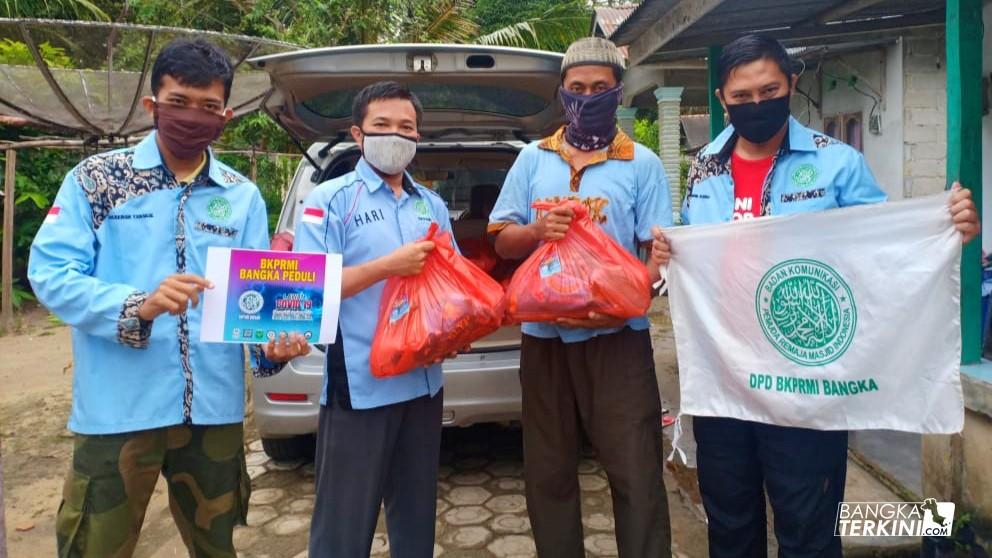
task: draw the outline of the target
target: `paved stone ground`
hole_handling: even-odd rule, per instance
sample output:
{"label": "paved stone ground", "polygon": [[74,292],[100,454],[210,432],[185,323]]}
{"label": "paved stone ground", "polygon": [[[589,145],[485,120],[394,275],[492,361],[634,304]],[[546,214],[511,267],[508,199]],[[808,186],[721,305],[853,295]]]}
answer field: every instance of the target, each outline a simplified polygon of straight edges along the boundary
{"label": "paved stone ground", "polygon": [[[481,425],[464,429],[445,429],[443,437],[437,508],[435,557],[472,558],[522,558],[536,556],[523,491],[521,437],[519,427],[511,425]],[[254,484],[247,527],[238,528],[235,541],[241,558],[307,558],[307,539],[314,502],[314,478],[312,462],[277,463],[268,459],[257,440],[248,443],[248,468]],[[606,475],[590,450],[586,450],[578,470],[583,499],[583,523],[586,553],[590,557],[617,556],[611,498]],[[671,516],[674,558],[701,558],[708,556],[706,530],[697,494],[692,494],[693,473],[671,466],[665,472]],[[652,315],[655,358],[665,406],[677,412],[678,386],[673,338],[665,301],[659,301]],[[155,493],[162,502],[157,512],[151,512],[136,553],[137,558],[173,558],[187,555],[165,507],[164,482]],[[856,464],[850,462],[847,491],[849,501],[895,501],[895,496]],[[850,556],[907,555],[885,551],[880,542],[861,539],[845,539],[845,550]],[[372,547],[372,555],[380,558],[390,554],[382,513]],[[774,556],[777,550],[771,532],[773,517],[769,512],[769,556]],[[681,491],[672,471],[683,481]],[[670,441],[665,439],[665,452],[670,451]]]}
{"label": "paved stone ground", "polygon": [[[482,425],[473,428],[445,430],[438,490],[435,556],[517,558],[536,556],[523,492],[521,442],[520,429],[514,426]],[[301,558],[307,556],[306,544],[313,502],[313,463],[274,463],[261,451],[260,441],[249,443],[248,464],[254,487],[249,515],[249,526],[237,529],[236,540],[239,555],[248,558]],[[579,465],[579,481],[583,496],[583,523],[587,556],[617,556],[610,491],[604,471],[588,449]],[[669,480],[669,495],[676,541],[676,556],[705,556],[705,527],[683,501]],[[372,547],[372,556],[389,556],[389,546],[382,513]],[[155,558],[184,554],[177,540],[154,554]]]}
{"label": "paved stone ground", "polygon": [[[435,557],[470,558],[524,558],[536,555],[526,508],[522,475],[522,441],[519,425],[489,425],[444,430],[438,488]],[[253,479],[253,492],[247,526],[236,530],[236,544],[242,558],[305,558],[310,518],[314,503],[313,463],[279,463],[268,460],[258,440],[248,443],[248,470]],[[579,480],[582,493],[584,539],[588,557],[617,556],[611,496],[605,473],[591,450],[586,449],[579,467]],[[674,478],[665,470],[673,533],[673,555],[677,558],[701,558],[707,556],[706,535],[701,509],[681,496]],[[654,315],[653,339],[662,393],[666,395],[678,390],[675,369],[674,343],[666,304],[659,304]],[[176,535],[164,545],[139,548],[138,557],[171,558],[186,555],[180,539]],[[381,514],[372,547],[372,555],[378,557],[390,555],[383,514]]]}

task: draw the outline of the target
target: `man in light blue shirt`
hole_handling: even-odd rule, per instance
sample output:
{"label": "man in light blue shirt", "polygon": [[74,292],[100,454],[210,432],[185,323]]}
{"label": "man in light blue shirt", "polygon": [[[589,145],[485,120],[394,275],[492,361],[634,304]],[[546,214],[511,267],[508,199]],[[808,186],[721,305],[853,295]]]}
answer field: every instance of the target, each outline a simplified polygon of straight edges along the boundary
{"label": "man in light blue shirt", "polygon": [[442,406],[442,374],[440,364],[414,369],[399,376],[380,379],[371,376],[369,361],[386,278],[419,274],[434,243],[421,240],[435,221],[444,231],[451,231],[448,211],[442,199],[431,190],[415,183],[405,170],[415,155],[422,112],[419,100],[406,88],[394,82],[380,82],[364,88],[354,100],[352,134],[363,154],[354,171],[318,186],[307,198],[296,226],[295,251],[343,254],[344,265],[338,342],[328,347],[317,436],[316,475],[317,492],[309,548],[310,557],[368,556],[380,508],[384,502],[391,554],[398,557],[425,557],[433,554],[437,475],[439,462]]}
{"label": "man in light blue shirt", "polygon": [[[38,299],[72,328],[74,367],[72,409],[68,427],[76,434],[73,461],[56,524],[60,556],[130,556],[136,545],[145,510],[161,472],[168,479],[173,515],[191,556],[234,557],[233,526],[245,523],[251,483],[245,471],[243,440],[245,349],[240,345],[199,343],[202,312],[197,305],[203,289],[212,287],[203,276],[208,246],[266,249],[268,234],[265,206],[257,186],[215,158],[207,146],[219,136],[232,111],[226,108],[234,72],[223,51],[206,42],[177,40],[163,48],[152,69],[151,82],[154,96],[142,99],[145,108],[155,120],[156,130],[134,147],[88,157],[67,175],[46,220],[32,243],[28,275]],[[310,351],[303,337],[294,334],[291,340],[252,348],[252,366],[259,375],[276,372],[280,363]]]}
{"label": "man in light blue shirt", "polygon": [[[859,151],[820,132],[804,127],[790,115],[790,99],[799,77],[785,48],[773,38],[748,34],[725,46],[720,61],[719,87],[716,91],[732,123],[696,156],[688,176],[688,194],[681,210],[684,223],[691,225],[819,211],[887,200]],[[694,417],[693,425],[696,442],[699,486],[708,521],[709,552],[713,558],[752,558],[768,556],[766,498],[773,512],[779,557],[842,557],[841,539],[834,534],[838,506],[845,496],[848,431],[826,431],[758,423],[725,417]],[[965,243],[978,233],[977,213],[967,190],[957,189],[952,195],[950,210]],[[667,262],[671,254],[667,241],[656,242],[656,259]],[[764,246],[749,246],[731,256],[740,262],[762,250]]]}
{"label": "man in light blue shirt", "polygon": [[[624,320],[592,313],[587,320],[560,319],[551,323],[526,323],[522,325],[521,375],[526,497],[539,556],[583,557],[584,551],[577,466],[583,429],[592,443],[612,485],[618,549],[621,556],[671,557],[668,507],[664,487],[661,448],[661,408],[647,317]],[[660,227],[672,223],[672,208],[665,172],[656,154],[634,142],[616,126],[616,112],[622,93],[623,58],[614,44],[604,39],[588,38],[571,45],[563,60],[561,98],[569,123],[552,136],[524,148],[511,169],[490,218],[489,231],[496,235],[495,250],[506,260],[527,257],[542,242],[559,240],[569,233],[573,212],[564,205],[542,215],[530,207],[536,201],[562,202],[573,198],[586,206],[593,221],[630,253],[637,255],[641,248],[652,245]],[[647,268],[654,282],[659,276],[656,261]]]}

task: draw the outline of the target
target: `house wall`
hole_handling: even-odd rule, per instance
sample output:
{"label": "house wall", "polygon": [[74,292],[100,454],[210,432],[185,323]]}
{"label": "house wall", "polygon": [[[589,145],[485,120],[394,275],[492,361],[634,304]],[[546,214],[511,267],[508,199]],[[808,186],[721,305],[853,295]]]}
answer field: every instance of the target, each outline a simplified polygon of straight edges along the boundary
{"label": "house wall", "polygon": [[[963,433],[947,436],[925,436],[923,442],[924,492],[927,496],[957,502],[955,513],[958,518],[965,513],[971,514],[979,535],[986,541],[992,540],[992,446],[989,442],[992,437],[992,365],[986,361],[963,370],[962,380],[966,411]],[[982,117],[983,167],[982,191],[983,195],[983,248],[988,252],[992,246],[992,187],[992,116],[986,115]],[[992,26],[992,3],[986,2],[983,11],[983,19],[986,32],[984,37],[983,76],[988,77],[992,72],[992,35],[988,31]]]}
{"label": "house wall", "polygon": [[946,121],[947,101],[946,88],[947,84],[945,52],[946,46],[945,35],[941,32],[925,36],[904,37],[904,112],[905,142],[904,146],[905,168],[904,197],[914,197],[938,193],[946,189],[946,158],[947,140]]}
{"label": "house wall", "polygon": [[[793,112],[803,122],[822,131],[824,117],[862,112],[862,147],[865,158],[879,183],[893,200],[939,193],[946,185],[946,78],[944,33],[900,37],[896,44],[826,60],[819,72],[809,67],[800,80],[800,87],[821,103],[820,109],[810,108],[805,98],[797,94],[793,102]],[[881,134],[870,134],[869,125],[874,101],[847,83],[852,76],[857,76],[856,86],[870,95],[882,97],[875,111],[882,119]],[[985,123],[986,136],[992,137],[992,123]],[[990,148],[987,138],[985,150],[988,157]],[[986,177],[992,177],[991,170],[986,169]],[[992,210],[992,195],[988,204]]]}
{"label": "house wall", "polygon": [[[902,145],[904,140],[903,93],[903,46],[900,40],[895,44],[824,61],[821,68],[808,67],[800,79],[799,88],[821,104],[819,110],[798,93],[792,101],[793,114],[803,123],[815,129],[822,130],[824,118],[845,114],[862,113],[862,151],[876,179],[893,200],[904,198],[904,163],[902,151],[892,147]],[[873,106],[882,119],[881,134],[869,133],[869,120]],[[872,96],[882,96],[877,106],[873,99],[859,92],[847,83],[852,75],[857,76],[857,87]]]}
{"label": "house wall", "polygon": [[992,444],[988,443],[992,433],[992,419],[985,413],[967,409],[965,415],[964,429],[960,434],[948,435],[927,435],[923,437],[923,491],[925,497],[933,497],[943,501],[952,501],[957,504],[956,515],[970,514],[980,537],[987,541],[992,540]]}

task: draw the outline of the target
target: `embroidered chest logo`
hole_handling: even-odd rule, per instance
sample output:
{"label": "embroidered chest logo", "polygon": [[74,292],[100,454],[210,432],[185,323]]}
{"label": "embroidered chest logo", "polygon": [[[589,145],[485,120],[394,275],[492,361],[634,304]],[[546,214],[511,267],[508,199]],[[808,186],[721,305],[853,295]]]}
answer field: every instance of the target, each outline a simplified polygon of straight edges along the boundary
{"label": "embroidered chest logo", "polygon": [[808,187],[815,183],[819,173],[816,167],[811,164],[807,163],[801,165],[794,170],[791,177],[793,185],[803,188]]}
{"label": "embroidered chest logo", "polygon": [[373,209],[373,210],[362,212],[356,212],[353,217],[355,226],[359,227],[376,222],[385,221],[384,211],[381,209]]}
{"label": "embroidered chest logo", "polygon": [[425,200],[421,199],[417,199],[414,204],[414,207],[417,215],[420,220],[432,220],[430,209],[428,205]]}
{"label": "embroidered chest logo", "polygon": [[217,196],[208,201],[207,210],[211,218],[222,221],[226,221],[231,217],[232,211],[231,205],[224,197]]}
{"label": "embroidered chest logo", "polygon": [[608,218],[604,210],[609,203],[608,199],[600,197],[591,197],[581,198],[576,195],[571,196],[555,196],[537,200],[540,202],[546,202],[554,204],[560,204],[569,201],[576,201],[585,205],[589,212],[590,219],[597,224],[602,224],[607,222]]}

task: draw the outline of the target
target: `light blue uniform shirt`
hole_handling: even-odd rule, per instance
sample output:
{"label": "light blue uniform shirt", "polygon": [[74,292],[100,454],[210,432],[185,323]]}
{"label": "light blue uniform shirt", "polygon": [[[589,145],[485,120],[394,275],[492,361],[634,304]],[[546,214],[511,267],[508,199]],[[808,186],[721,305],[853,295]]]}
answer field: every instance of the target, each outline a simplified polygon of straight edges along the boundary
{"label": "light blue uniform shirt", "polygon": [[[855,205],[883,202],[887,196],[878,184],[860,152],[849,146],[824,134],[805,127],[790,116],[788,134],[775,159],[763,186],[761,215],[782,215],[808,212]],[[734,184],[731,173],[731,156],[737,137],[732,126],[728,127],[699,153],[693,163],[688,178],[687,195],[682,207],[682,218],[684,224],[705,224],[731,221],[735,202]]]}
{"label": "light blue uniform shirt", "polygon": [[[544,200],[558,202],[571,198],[579,200],[589,208],[591,218],[608,234],[633,255],[638,256],[639,243],[652,241],[651,227],[656,226],[670,226],[673,220],[671,198],[667,179],[660,158],[649,149],[632,141],[621,131],[601,161],[586,167],[580,176],[574,175],[570,165],[559,153],[563,140],[561,131],[539,143],[528,144],[521,152],[508,174],[490,218],[490,231],[497,231],[507,224],[527,225],[537,219],[537,211],[531,208],[532,203]],[[589,329],[561,327],[553,323],[527,323],[522,324],[523,333],[534,337],[559,338],[568,343],[585,341],[599,335],[614,333],[620,329]],[[645,316],[628,320],[626,326],[636,330],[648,329],[649,323]]]}
{"label": "light blue uniform shirt", "polygon": [[73,366],[73,400],[68,429],[81,434],[113,434],[187,423],[203,425],[240,423],[244,414],[244,353],[242,345],[199,343],[202,305],[178,317],[163,314],[150,323],[139,320],[136,312],[145,299],[167,276],[180,272],[203,275],[208,246],[256,249],[268,248],[266,207],[256,186],[211,155],[201,174],[188,184],[179,183],[163,164],[153,132],[135,147],[91,156],[66,175],[49,215],[31,246],[28,275],[38,299],[63,321],[72,326]]}
{"label": "light blue uniform shirt", "polygon": [[[432,222],[437,222],[442,230],[451,232],[448,210],[443,200],[433,191],[416,183],[406,174],[402,194],[398,199],[390,188],[362,157],[352,172],[319,185],[306,199],[295,228],[294,250],[300,252],[341,253],[344,267],[356,266],[389,254],[403,245],[420,240],[426,235]],[[441,365],[415,369],[399,376],[380,379],[371,376],[369,361],[385,280],[341,302],[338,337],[335,344],[328,345],[321,404],[327,405],[329,395],[345,408],[364,409],[379,407],[410,400],[427,395],[434,396],[442,387]]]}

